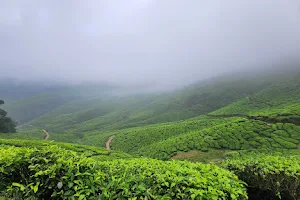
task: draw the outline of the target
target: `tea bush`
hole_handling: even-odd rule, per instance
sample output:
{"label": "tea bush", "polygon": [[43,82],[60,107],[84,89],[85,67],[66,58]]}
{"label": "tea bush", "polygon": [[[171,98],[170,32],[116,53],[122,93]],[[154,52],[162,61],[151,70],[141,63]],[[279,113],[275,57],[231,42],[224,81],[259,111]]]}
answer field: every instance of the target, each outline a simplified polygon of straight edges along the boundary
{"label": "tea bush", "polygon": [[0,139],[0,145],[14,146],[17,147],[40,148],[50,147],[54,145],[58,146],[66,150],[71,150],[80,154],[84,154],[87,157],[93,157],[94,159],[107,160],[115,159],[120,158],[132,158],[132,156],[128,154],[122,152],[116,151],[109,151],[103,148],[100,148],[93,146],[82,145],[71,143],[55,142],[27,140],[4,139]]}
{"label": "tea bush", "polygon": [[300,130],[300,126],[296,126],[293,124],[288,124],[279,123],[270,125],[270,124],[257,120],[251,120],[240,118],[234,118],[229,122],[221,124],[197,131],[192,131],[182,135],[168,138],[168,139],[145,146],[135,152],[141,155],[166,160],[175,155],[179,151],[185,151],[196,150],[207,151],[207,148],[238,150],[244,150],[257,149],[271,151],[277,151],[287,149],[296,149],[299,142]]}
{"label": "tea bush", "polygon": [[237,156],[238,155],[233,156],[233,159],[227,160],[222,163],[223,167],[235,173],[239,178],[247,183],[248,187],[254,189],[258,194],[260,190],[261,191],[265,191],[275,196],[281,197],[283,199],[298,199],[300,196],[300,159],[299,152],[297,156],[272,156],[264,154],[251,153]]}
{"label": "tea bush", "polygon": [[226,170],[213,165],[197,164],[187,162],[171,161],[167,162],[149,159],[114,160],[112,161],[97,161],[91,158],[87,158],[75,152],[73,152],[54,145],[44,148],[7,147],[0,149],[0,192],[5,194],[13,198],[20,199],[34,198],[39,199],[146,199],[247,199],[246,191],[243,183],[232,173]]}
{"label": "tea bush", "polygon": [[191,119],[179,122],[166,123],[134,128],[130,129],[126,129],[114,132],[115,135],[117,135],[111,143],[111,148],[114,149],[123,151],[129,153],[135,153],[141,148],[157,142],[162,141],[175,136],[186,134],[192,131],[198,130],[198,131],[202,129],[231,121],[231,119],[222,119],[207,117],[200,117],[202,118]]}

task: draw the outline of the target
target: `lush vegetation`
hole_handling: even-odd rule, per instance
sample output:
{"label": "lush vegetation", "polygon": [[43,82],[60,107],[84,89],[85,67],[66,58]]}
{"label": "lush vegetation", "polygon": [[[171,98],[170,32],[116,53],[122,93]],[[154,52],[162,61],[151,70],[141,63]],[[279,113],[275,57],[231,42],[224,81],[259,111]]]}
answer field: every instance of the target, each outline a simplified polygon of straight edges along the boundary
{"label": "lush vegetation", "polygon": [[[5,109],[10,113],[10,116],[19,121],[22,129],[31,130],[36,128],[49,130],[51,132],[59,134],[71,133],[80,137],[86,133],[97,131],[119,130],[126,128],[138,127],[153,124],[182,120],[208,113],[221,108],[241,99],[248,95],[252,95],[260,91],[275,82],[274,76],[260,76],[255,78],[248,76],[227,76],[200,82],[192,86],[171,93],[123,96],[119,96],[109,93],[103,93],[101,88],[93,87],[87,91],[87,87],[79,89],[60,87],[50,89],[38,92],[40,90],[34,91],[33,96],[25,96],[11,100]],[[8,95],[4,93],[4,97],[8,99],[13,95]],[[116,94],[122,89],[114,89]]]}
{"label": "lush vegetation", "polygon": [[51,197],[53,199],[153,199],[246,199],[247,197],[243,182],[239,181],[237,177],[230,172],[213,165],[197,164],[186,162],[178,162],[172,161],[166,162],[148,159],[119,160],[109,161],[99,161],[79,155],[75,152],[63,149],[55,145],[44,148],[40,148],[14,147],[2,146],[0,153],[0,190],[3,195],[19,199],[28,198],[42,199]]}
{"label": "lush vegetation", "polygon": [[123,129],[119,131],[115,131],[114,133],[116,136],[113,140],[111,144],[112,148],[120,150],[126,152],[131,153],[135,153],[142,148],[161,141],[181,135],[189,134],[192,131],[199,131],[207,127],[213,126],[231,121],[231,119],[216,119],[208,117],[199,117],[201,118],[196,118],[188,120],[177,122],[153,125],[147,126],[128,129]]}
{"label": "lush vegetation", "polygon": [[248,95],[243,99],[221,109],[210,113],[213,115],[227,115],[242,114],[256,116],[268,116],[272,118],[281,117],[286,117],[286,119],[295,117],[300,116],[300,109],[299,105],[300,97],[300,80],[298,74],[292,76],[288,79],[278,81],[259,92],[252,95]]}
{"label": "lush vegetation", "polygon": [[[192,150],[200,150],[206,152],[209,148],[234,150],[257,149],[272,151],[280,151],[284,149],[296,149],[300,139],[300,127],[290,123],[282,124],[284,123],[269,124],[265,122],[257,120],[252,120],[241,118],[232,118],[230,122],[224,123],[206,128],[197,130],[193,130],[184,134],[178,135],[174,134],[175,136],[167,139],[152,143],[151,141],[156,139],[150,139],[145,136],[146,140],[142,142],[142,134],[139,138],[140,142],[145,145],[139,147],[141,148],[136,149],[130,146],[139,146],[139,144],[131,143],[130,140],[125,141],[118,146],[113,142],[119,138],[117,134],[112,143],[112,147],[115,149],[121,149],[126,152],[134,153],[154,158],[166,160],[177,154],[178,151],[182,151],[186,152]],[[149,141],[149,145],[145,146],[147,140]]]}
{"label": "lush vegetation", "polygon": [[[1,109],[0,110],[0,133],[7,133],[16,132],[16,122],[14,121],[9,117],[7,117],[7,112]],[[3,105],[4,103],[4,101],[2,100],[0,100],[0,105]]]}
{"label": "lush vegetation", "polygon": [[[31,95],[21,94],[17,96],[4,93],[10,103],[3,108],[22,122],[16,133],[0,133],[0,152],[0,180],[1,195],[17,198],[33,198],[40,199],[49,194],[54,199],[81,198],[98,199],[247,199],[245,186],[250,199],[298,199],[299,190],[300,132],[300,76],[299,69],[292,72],[228,76],[205,81],[171,93],[132,95],[116,95],[118,89],[110,93],[106,93],[97,86],[84,93],[87,88],[67,88],[35,89]],[[50,140],[61,142],[35,141],[44,139],[43,128],[50,131]],[[110,144],[111,151],[102,148],[110,136],[115,136]],[[220,168],[212,164],[201,164],[197,162],[214,163],[224,168]],[[183,162],[177,160],[187,160],[193,162]],[[21,140],[12,140],[17,137]]]}
{"label": "lush vegetation", "polygon": [[83,145],[66,143],[58,142],[36,141],[32,140],[26,140],[4,139],[0,139],[0,145],[5,146],[23,147],[30,148],[41,149],[45,149],[52,146],[57,146],[62,149],[67,150],[69,150],[77,153],[78,154],[83,154],[87,157],[92,157],[95,159],[105,160],[109,160],[121,158],[133,158],[130,155],[122,152],[116,151],[109,151],[103,148],[100,148],[92,146]]}
{"label": "lush vegetation", "polygon": [[234,159],[228,160],[222,163],[222,166],[230,170],[236,174],[242,180],[246,182],[248,187],[251,192],[256,191],[255,194],[249,194],[254,196],[260,193],[267,196],[275,198],[276,196],[283,199],[298,199],[300,195],[300,159],[299,155],[295,156],[273,156],[262,154],[250,154],[242,156],[240,155]]}

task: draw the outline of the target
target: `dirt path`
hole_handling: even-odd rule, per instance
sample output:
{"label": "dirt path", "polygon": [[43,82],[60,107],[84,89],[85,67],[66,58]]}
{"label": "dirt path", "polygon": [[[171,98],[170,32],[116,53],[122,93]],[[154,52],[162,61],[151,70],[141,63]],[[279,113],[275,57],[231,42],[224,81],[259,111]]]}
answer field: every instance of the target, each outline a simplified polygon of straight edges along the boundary
{"label": "dirt path", "polygon": [[49,132],[47,132],[44,128],[43,131],[46,135],[45,134],[44,140],[48,140],[50,136]]}
{"label": "dirt path", "polygon": [[114,137],[115,136],[110,136],[106,142],[106,149],[109,150],[110,150],[110,144]]}

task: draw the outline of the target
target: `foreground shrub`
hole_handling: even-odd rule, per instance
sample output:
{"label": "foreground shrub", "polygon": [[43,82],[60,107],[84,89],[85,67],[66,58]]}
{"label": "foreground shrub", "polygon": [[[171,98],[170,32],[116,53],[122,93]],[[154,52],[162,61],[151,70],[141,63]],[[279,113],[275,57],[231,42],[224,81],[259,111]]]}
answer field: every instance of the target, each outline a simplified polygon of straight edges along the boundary
{"label": "foreground shrub", "polygon": [[250,155],[252,156],[243,156],[239,158],[233,155],[234,158],[223,162],[222,166],[230,170],[236,174],[239,178],[247,183],[248,189],[253,190],[254,188],[258,194],[260,190],[263,191],[279,198],[286,199],[298,199],[300,196],[300,156],[278,156],[262,155],[256,156]]}
{"label": "foreground shrub", "polygon": [[64,150],[56,146],[52,146],[45,149],[21,148],[12,147],[0,150],[0,192],[4,192],[17,199],[31,198],[46,199],[142,199],[247,199],[245,189],[243,183],[234,175],[230,172],[226,170],[213,165],[197,164],[186,162],[171,161],[167,162],[149,159],[116,160],[114,161],[96,161],[93,159],[80,156],[73,152]]}

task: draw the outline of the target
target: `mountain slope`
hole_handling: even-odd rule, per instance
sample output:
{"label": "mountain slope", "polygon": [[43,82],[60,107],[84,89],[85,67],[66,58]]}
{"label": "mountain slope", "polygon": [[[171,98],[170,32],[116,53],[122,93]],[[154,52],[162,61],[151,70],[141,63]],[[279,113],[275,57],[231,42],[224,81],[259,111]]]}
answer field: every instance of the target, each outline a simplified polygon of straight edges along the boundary
{"label": "mountain slope", "polygon": [[230,105],[210,113],[210,115],[219,116],[230,116],[228,115],[235,116],[233,115],[239,116],[244,115],[261,117],[262,118],[266,118],[274,122],[289,122],[294,123],[300,125],[300,74],[295,74],[288,79],[280,80],[259,92],[253,95],[250,95]]}
{"label": "mountain slope", "polygon": [[[241,76],[234,75],[216,78],[205,81],[174,92],[159,94],[137,95],[125,96],[121,97],[115,96],[105,96],[89,99],[76,98],[57,106],[25,124],[19,128],[24,129],[29,127],[42,128],[46,128],[55,133],[80,133],[82,134],[97,130],[101,132],[111,130],[118,130],[126,128],[136,127],[160,123],[182,120],[206,114],[231,104],[233,102],[241,100],[246,96],[255,94],[265,88],[276,82],[276,76],[263,75],[259,76],[255,75]],[[21,113],[23,109],[15,109]]]}
{"label": "mountain slope", "polygon": [[105,95],[95,98],[78,98],[62,104],[29,122],[20,126],[19,133],[8,135],[4,134],[0,136],[6,138],[43,139],[42,129],[46,129],[51,133],[50,140],[62,141],[100,146],[105,146],[105,142],[111,135],[115,136],[111,143],[111,148],[133,154],[162,159],[169,159],[177,154],[182,152],[197,151],[207,152],[211,149],[220,150],[247,150],[258,149],[262,151],[278,151],[298,148],[299,140],[299,126],[300,74],[298,69],[288,73],[281,72],[266,74],[255,74],[242,75],[238,74],[211,79],[171,93],[158,94],[119,96],[111,96]]}

